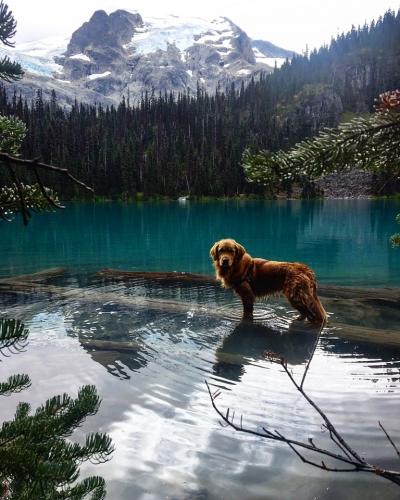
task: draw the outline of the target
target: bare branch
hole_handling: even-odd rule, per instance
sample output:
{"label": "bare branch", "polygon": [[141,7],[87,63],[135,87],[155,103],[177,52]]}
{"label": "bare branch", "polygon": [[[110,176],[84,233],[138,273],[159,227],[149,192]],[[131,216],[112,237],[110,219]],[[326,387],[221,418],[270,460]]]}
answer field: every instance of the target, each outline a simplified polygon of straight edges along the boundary
{"label": "bare branch", "polygon": [[400,452],[396,445],[393,441],[390,436],[387,432],[383,426],[380,421],[378,421],[379,425],[385,434],[390,443],[394,449],[399,458],[400,458]]}
{"label": "bare branch", "polygon": [[[284,358],[280,358],[270,351],[265,355],[273,362],[281,364],[285,371],[296,388],[309,403],[319,414],[324,419],[324,426],[329,432],[331,441],[335,444],[340,451],[336,453],[320,447],[316,446],[311,437],[306,442],[291,439],[286,437],[276,430],[273,432],[262,426],[262,432],[257,431],[243,427],[243,418],[241,416],[239,425],[235,424],[234,419],[229,419],[230,408],[224,413],[215,405],[215,399],[221,394],[220,389],[212,394],[209,384],[205,381],[211,401],[213,407],[222,420],[221,424],[225,423],[225,426],[229,426],[237,431],[280,442],[287,444],[294,453],[305,463],[313,466],[322,470],[333,472],[365,472],[374,474],[382,477],[400,486],[400,471],[383,469],[378,466],[369,463],[350,447],[350,446],[338,432],[325,414],[310,398],[304,391],[301,385],[298,384],[291,373]],[[307,450],[332,459],[350,466],[345,468],[327,465],[322,459],[320,463],[305,457],[298,448]],[[399,451],[381,424],[379,423],[398,455]],[[302,383],[305,381],[303,375]]]}
{"label": "bare branch", "polygon": [[[292,444],[308,450],[315,451],[329,457],[354,466],[354,459],[348,459],[348,458],[327,450],[317,447],[313,444],[295,440],[281,436],[270,431],[263,427],[263,432],[256,431],[243,427],[242,419],[240,426],[226,419],[226,414],[221,411],[216,405],[212,395],[210,387],[207,381],[205,381],[209,393],[212,405],[215,410],[224,422],[231,427],[238,431],[264,438],[282,442],[288,444]],[[365,465],[357,463],[358,467],[361,471]]]}
{"label": "bare branch", "polygon": [[60,204],[59,204],[50,196],[49,195],[40,178],[39,173],[36,166],[35,165],[34,171],[37,181],[38,184],[42,194],[49,204],[55,208],[63,208],[65,207]]}
{"label": "bare branch", "polygon": [[321,326],[316,337],[312,351],[309,359],[304,372],[300,385],[301,390],[302,389],[308,372],[310,365],[315,353],[321,335],[324,327],[325,325],[325,321]]}
{"label": "bare branch", "polygon": [[281,363],[282,366],[293,384],[311,406],[317,411],[324,421],[327,429],[335,436],[337,440],[354,458],[358,463],[364,463],[364,459],[354,450],[351,447],[342,437],[338,432],[324,412],[320,409],[317,405],[304,391],[296,381],[291,373],[287,367],[287,363]]}
{"label": "bare branch", "polygon": [[40,162],[36,159],[30,160],[26,159],[22,159],[18,157],[13,156],[3,152],[0,152],[0,161],[4,161],[5,163],[10,162],[14,164],[26,167],[27,169],[31,169],[35,170],[38,166],[40,169],[58,173],[63,175],[70,179],[76,184],[93,193],[93,189],[84,183],[73,176],[68,170],[64,168],[58,167]]}

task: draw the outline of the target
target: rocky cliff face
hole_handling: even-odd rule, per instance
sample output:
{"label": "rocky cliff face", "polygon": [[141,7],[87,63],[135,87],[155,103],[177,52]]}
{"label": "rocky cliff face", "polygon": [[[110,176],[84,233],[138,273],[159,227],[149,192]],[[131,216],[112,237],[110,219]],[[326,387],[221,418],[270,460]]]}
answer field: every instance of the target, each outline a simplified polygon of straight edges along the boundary
{"label": "rocky cliff face", "polygon": [[[274,53],[279,65],[284,59],[280,57],[285,51],[266,42],[265,48],[258,40],[257,48],[243,30],[226,18],[210,20],[176,17],[143,19],[139,13],[119,10],[108,15],[105,11],[99,10],[72,35],[65,45],[55,49],[51,45],[32,43],[26,47],[19,47],[9,55],[20,61],[26,71],[26,76],[17,86],[29,98],[40,85],[46,89],[55,89],[61,101],[70,102],[74,97],[91,102],[98,101],[118,103],[124,95],[134,101],[145,92],[196,92],[198,86],[209,92],[214,92],[218,85],[222,87],[231,82],[240,82],[260,73],[271,71],[275,62]],[[42,47],[38,53],[38,44]]]}
{"label": "rocky cliff face", "polygon": [[290,137],[290,146],[306,137],[314,137],[322,128],[329,127],[335,127],[339,124],[343,109],[341,97],[336,93],[332,87],[324,84],[317,85],[306,85],[303,90],[294,97],[290,105],[278,110],[277,119],[283,133]]}

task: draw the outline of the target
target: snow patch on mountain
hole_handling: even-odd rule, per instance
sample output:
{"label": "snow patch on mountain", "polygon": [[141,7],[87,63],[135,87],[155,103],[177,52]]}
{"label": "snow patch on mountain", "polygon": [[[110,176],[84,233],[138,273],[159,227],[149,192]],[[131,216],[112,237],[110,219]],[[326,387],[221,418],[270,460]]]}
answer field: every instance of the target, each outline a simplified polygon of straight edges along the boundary
{"label": "snow patch on mountain", "polygon": [[50,77],[55,73],[62,73],[63,67],[55,62],[44,57],[35,57],[22,53],[17,52],[17,50],[13,49],[8,49],[0,48],[0,57],[8,56],[11,60],[16,62],[20,64],[24,70],[34,74]]}
{"label": "snow patch on mountain", "polygon": [[194,17],[180,17],[172,15],[162,18],[155,17],[147,18],[143,28],[136,28],[132,40],[124,46],[127,49],[133,48],[137,54],[146,55],[161,50],[166,51],[169,45],[175,45],[182,53],[190,47],[197,44],[204,44],[223,47],[231,49],[230,39],[233,35],[232,26],[229,20],[222,18],[210,20]]}
{"label": "snow patch on mountain", "polygon": [[86,55],[82,53],[78,53],[80,54],[76,54],[68,57],[70,58],[68,59],[73,59],[82,60],[87,62],[91,62],[91,59]]}
{"label": "snow patch on mountain", "polygon": [[106,71],[102,73],[92,74],[87,76],[87,77],[89,80],[93,80],[101,78],[104,78],[110,75],[111,73],[111,71]]}
{"label": "snow patch on mountain", "polygon": [[70,37],[66,36],[54,36],[50,37],[47,37],[43,39],[26,42],[18,44],[18,47],[9,49],[11,51],[34,57],[38,57],[53,62],[53,58],[64,53],[67,47]]}
{"label": "snow patch on mountain", "polygon": [[256,60],[256,62],[260,64],[264,64],[270,67],[275,67],[275,63],[278,68],[281,67],[286,60],[286,58],[275,57],[268,57],[263,54],[260,50],[254,47],[253,46],[253,50]]}

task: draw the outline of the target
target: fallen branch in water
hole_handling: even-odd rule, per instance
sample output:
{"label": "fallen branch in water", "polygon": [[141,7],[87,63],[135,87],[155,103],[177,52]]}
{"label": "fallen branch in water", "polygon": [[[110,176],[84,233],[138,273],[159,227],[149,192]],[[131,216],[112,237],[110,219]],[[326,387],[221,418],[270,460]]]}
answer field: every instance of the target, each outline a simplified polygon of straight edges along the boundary
{"label": "fallen branch in water", "polygon": [[[262,432],[243,427],[243,414],[239,419],[235,419],[235,412],[228,408],[225,413],[219,409],[215,402],[221,393],[220,389],[212,393],[210,386],[206,380],[206,384],[211,401],[213,407],[225,424],[240,432],[287,444],[294,453],[299,457],[302,462],[323,470],[333,472],[366,472],[382,477],[400,486],[400,470],[390,470],[382,468],[369,462],[350,446],[321,409],[308,395],[303,388],[306,374],[314,353],[313,351],[300,385],[295,379],[288,368],[286,360],[269,351],[266,356],[271,362],[280,364],[296,389],[321,417],[323,421],[323,426],[329,433],[330,439],[338,451],[334,452],[316,445],[311,437],[306,441],[295,440],[285,436],[276,430],[271,430],[266,427],[262,427]],[[306,450],[310,452],[339,462],[341,466],[328,465],[322,458],[319,462],[308,458],[299,450]],[[399,451],[392,439],[380,423],[379,424],[389,442],[399,456]]]}

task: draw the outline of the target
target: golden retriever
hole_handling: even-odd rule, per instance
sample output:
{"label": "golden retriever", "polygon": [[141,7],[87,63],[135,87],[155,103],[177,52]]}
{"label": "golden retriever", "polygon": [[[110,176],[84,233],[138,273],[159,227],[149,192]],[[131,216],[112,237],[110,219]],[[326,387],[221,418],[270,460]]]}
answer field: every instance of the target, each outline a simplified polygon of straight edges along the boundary
{"label": "golden retriever", "polygon": [[299,311],[301,320],[306,318],[312,323],[320,325],[326,323],[326,313],[316,293],[316,282],[314,272],[305,264],[294,262],[282,262],[266,260],[259,258],[252,258],[246,251],[244,247],[232,239],[222,239],[212,246],[210,253],[216,272],[216,277],[225,288],[232,288],[241,298],[243,305],[243,318],[252,318],[255,298],[278,293],[284,293],[291,305]]}

